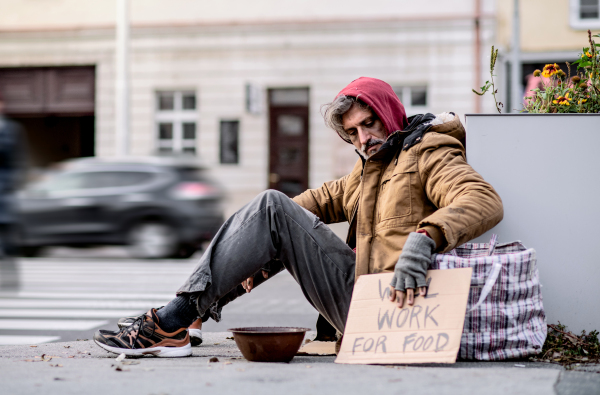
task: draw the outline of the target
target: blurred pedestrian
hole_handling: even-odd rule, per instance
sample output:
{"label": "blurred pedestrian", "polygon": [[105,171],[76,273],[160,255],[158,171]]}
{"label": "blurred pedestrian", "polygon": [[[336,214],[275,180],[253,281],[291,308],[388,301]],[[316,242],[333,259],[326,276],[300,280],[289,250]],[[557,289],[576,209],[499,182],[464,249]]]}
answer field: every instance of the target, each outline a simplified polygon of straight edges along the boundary
{"label": "blurred pedestrian", "polygon": [[[448,251],[482,234],[497,224],[503,217],[502,201],[493,188],[467,164],[465,157],[465,130],[455,113],[421,114],[407,119],[404,108],[390,85],[380,80],[362,77],[352,82],[324,109],[325,122],[344,140],[356,148],[359,158],[352,172],[340,179],[324,183],[320,188],[308,190],[292,199],[280,192],[270,190],[262,193],[228,219],[214,238],[185,284],[178,291],[178,296],[160,310],[151,309],[128,327],[118,332],[99,330],[94,337],[96,344],[109,351],[129,355],[155,355],[161,357],[178,357],[192,355],[187,327],[199,317],[219,320],[222,307],[284,268],[293,276],[311,305],[343,335],[355,279],[364,274],[386,272],[394,272],[389,299],[400,307],[413,304],[416,291],[423,297],[427,292],[426,274],[433,253]],[[350,227],[347,245],[323,223],[349,221]]]}
{"label": "blurred pedestrian", "polygon": [[17,230],[16,226],[17,220],[14,204],[14,193],[24,179],[25,169],[25,150],[21,128],[18,124],[8,119],[4,115],[5,104],[0,92],[0,260],[0,288],[7,289],[14,289],[19,287],[19,277],[17,264],[15,260],[18,248],[17,241]]}

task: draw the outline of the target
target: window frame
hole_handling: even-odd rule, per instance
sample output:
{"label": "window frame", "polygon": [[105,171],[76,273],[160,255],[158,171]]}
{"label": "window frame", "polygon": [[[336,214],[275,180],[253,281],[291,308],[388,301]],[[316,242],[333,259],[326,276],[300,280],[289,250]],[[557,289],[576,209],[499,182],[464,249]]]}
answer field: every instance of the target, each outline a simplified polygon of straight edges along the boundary
{"label": "window frame", "polygon": [[600,29],[600,0],[597,0],[599,4],[599,14],[598,18],[588,19],[584,19],[580,18],[580,0],[570,0],[569,5],[570,25],[573,29],[577,30]]}
{"label": "window frame", "polygon": [[[423,113],[427,112],[430,106],[430,92],[428,84],[412,84],[408,85],[396,84],[392,85],[394,92],[397,94],[400,89],[402,90],[402,97],[399,97],[405,109],[407,116]],[[411,96],[413,88],[424,88],[426,95],[426,105],[412,105],[412,98]]]}
{"label": "window frame", "polygon": [[[190,89],[171,90],[161,89],[154,92],[154,104],[155,115],[154,119],[155,139],[155,146],[158,154],[165,153],[161,148],[171,148],[168,154],[188,154],[198,155],[198,151],[197,147],[199,131],[198,110],[198,94],[196,90]],[[174,97],[174,106],[172,110],[161,110],[159,107],[159,96],[165,93],[173,93]],[[172,123],[172,139],[160,139],[160,123]],[[195,123],[195,139],[184,139],[183,126],[184,123]],[[195,109],[183,109],[183,96],[192,93],[195,95]],[[195,152],[184,151],[189,148],[193,148]]]}

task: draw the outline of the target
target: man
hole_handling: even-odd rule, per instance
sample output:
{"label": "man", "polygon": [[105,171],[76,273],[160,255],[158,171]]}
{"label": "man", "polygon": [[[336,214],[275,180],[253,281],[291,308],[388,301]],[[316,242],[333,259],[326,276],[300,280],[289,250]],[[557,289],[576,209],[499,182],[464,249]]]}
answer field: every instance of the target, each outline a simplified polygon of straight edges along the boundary
{"label": "man", "polygon": [[[326,124],[357,149],[360,157],[351,173],[291,199],[277,191],[265,191],[227,220],[215,237],[186,283],[177,292],[178,296],[161,310],[152,309],[128,328],[118,332],[100,331],[95,334],[95,343],[107,350],[128,355],[151,354],[163,357],[186,356],[192,354],[186,329],[197,317],[220,319],[220,310],[226,304],[283,268],[287,269],[296,280],[310,303],[342,334],[344,330],[355,278],[363,274],[395,271],[390,299],[400,306],[413,304],[415,288],[423,296],[426,291],[425,275],[433,252],[445,252],[487,231],[501,220],[503,213],[501,200],[492,187],[466,163],[464,145],[465,132],[457,116],[448,112],[437,117],[427,114],[407,120],[403,106],[388,83],[372,78],[359,78],[342,90],[333,102],[327,105],[324,113]],[[322,223],[334,223],[348,220],[350,228],[346,244]]]}

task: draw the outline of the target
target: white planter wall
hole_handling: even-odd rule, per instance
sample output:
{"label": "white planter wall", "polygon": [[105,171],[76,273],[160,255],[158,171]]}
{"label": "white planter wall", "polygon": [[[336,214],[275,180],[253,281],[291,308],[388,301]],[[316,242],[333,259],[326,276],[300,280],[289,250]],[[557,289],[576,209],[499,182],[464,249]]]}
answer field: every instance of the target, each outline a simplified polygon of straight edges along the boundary
{"label": "white planter wall", "polygon": [[573,331],[600,329],[600,114],[514,114],[498,115],[470,114],[466,116],[467,140],[467,159],[471,166],[493,185],[503,200],[505,213],[503,222],[475,241],[489,241],[491,234],[496,232],[500,242],[520,240],[528,247],[536,248],[544,302],[548,323],[564,323]]}

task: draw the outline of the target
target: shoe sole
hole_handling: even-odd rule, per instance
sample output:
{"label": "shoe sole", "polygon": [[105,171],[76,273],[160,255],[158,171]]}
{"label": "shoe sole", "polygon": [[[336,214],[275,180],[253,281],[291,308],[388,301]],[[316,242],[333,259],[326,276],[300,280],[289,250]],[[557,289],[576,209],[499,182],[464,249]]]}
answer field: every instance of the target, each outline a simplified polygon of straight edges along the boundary
{"label": "shoe sole", "polygon": [[158,357],[174,358],[179,357],[187,357],[192,355],[192,351],[190,343],[182,347],[155,347],[143,349],[126,349],[109,346],[94,340],[99,347],[116,354],[124,354],[127,356],[135,356],[152,355]]}

